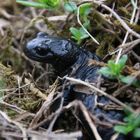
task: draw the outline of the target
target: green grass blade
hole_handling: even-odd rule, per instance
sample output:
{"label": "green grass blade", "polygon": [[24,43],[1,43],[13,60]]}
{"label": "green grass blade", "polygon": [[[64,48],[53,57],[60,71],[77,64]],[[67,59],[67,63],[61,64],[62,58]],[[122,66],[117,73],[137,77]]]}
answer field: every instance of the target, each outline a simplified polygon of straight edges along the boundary
{"label": "green grass blade", "polygon": [[16,0],[17,3],[27,6],[31,7],[42,8],[47,8],[45,9],[49,8],[51,8],[43,3],[35,2],[31,2],[23,0]]}

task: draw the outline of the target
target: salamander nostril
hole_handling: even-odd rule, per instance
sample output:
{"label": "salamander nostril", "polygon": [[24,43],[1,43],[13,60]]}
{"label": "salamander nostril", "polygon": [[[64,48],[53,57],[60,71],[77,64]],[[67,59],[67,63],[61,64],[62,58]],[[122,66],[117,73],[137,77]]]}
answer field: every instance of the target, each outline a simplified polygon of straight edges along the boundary
{"label": "salamander nostril", "polygon": [[48,52],[45,48],[37,47],[33,49],[35,50],[35,51],[38,55],[42,56],[45,56]]}

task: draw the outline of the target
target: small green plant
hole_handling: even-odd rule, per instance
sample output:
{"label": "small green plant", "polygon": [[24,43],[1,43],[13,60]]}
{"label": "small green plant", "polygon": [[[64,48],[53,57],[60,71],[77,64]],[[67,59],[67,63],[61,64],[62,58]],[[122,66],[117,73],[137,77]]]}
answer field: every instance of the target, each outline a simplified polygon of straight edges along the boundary
{"label": "small green plant", "polygon": [[118,62],[119,63],[115,63],[115,61],[113,60],[109,60],[106,67],[102,67],[99,71],[100,73],[107,77],[111,79],[117,79],[122,77],[121,73],[125,66],[127,59],[127,55],[123,55]]}
{"label": "small green plant", "polygon": [[64,9],[69,12],[76,12],[77,10],[77,6],[75,2],[67,1],[69,2],[65,2],[64,5]]}
{"label": "small green plant", "polygon": [[92,7],[91,3],[84,3],[86,4],[82,4],[80,7],[79,13],[81,18],[83,22],[83,24],[85,28],[89,28],[90,26],[90,19],[89,21],[88,16],[91,12]]}
{"label": "small green plant", "polygon": [[80,44],[82,40],[90,36],[82,29],[84,28],[78,28],[80,29],[73,27],[71,27],[70,30],[72,34],[72,38],[76,40],[78,44]]}
{"label": "small green plant", "polygon": [[130,113],[126,115],[128,116],[124,118],[124,121],[127,123],[124,125],[116,125],[114,128],[115,131],[119,133],[127,135],[129,133],[131,133],[134,138],[140,138],[140,113],[135,113],[135,114]]}
{"label": "small green plant", "polygon": [[122,75],[122,72],[125,66],[126,62],[128,58],[127,55],[123,55],[118,62],[119,63],[115,63],[115,61],[113,60],[109,60],[107,64],[107,66],[103,67],[99,70],[99,74],[100,73],[106,77],[110,79],[117,79],[124,83],[131,85],[131,84],[137,87],[139,87],[140,83],[140,81],[138,81],[135,77],[130,75],[126,76]]}
{"label": "small green plant", "polygon": [[[32,7],[48,9],[51,10],[57,8],[61,4],[61,0],[38,0],[34,1],[20,0],[16,0],[16,2],[23,5]],[[79,15],[83,23],[83,26],[87,29],[89,29],[90,25],[90,20],[88,18],[89,13],[91,12],[91,8],[92,8],[90,3],[84,3],[86,4],[82,4],[79,9]],[[84,27],[74,28],[76,27],[72,27],[71,26],[70,31],[72,35],[72,38],[76,40],[78,44],[80,44],[82,40],[83,40],[89,37],[89,36],[83,28]],[[69,1],[64,1],[64,9],[69,12],[73,12],[73,13],[77,14],[77,12],[78,8],[75,2]]]}
{"label": "small green plant", "polygon": [[[88,18],[89,13],[91,12],[91,8],[92,8],[90,3],[84,3],[86,4],[82,4],[80,7],[79,12],[79,16],[80,16],[83,23],[83,25],[87,30],[90,26],[90,20]],[[80,44],[82,40],[83,40],[89,37],[89,36],[82,27],[78,28],[72,27],[71,26],[70,31],[72,34],[72,38],[76,40],[78,44]],[[78,8],[76,4],[77,3],[72,2],[68,2],[64,4],[64,7],[67,11],[77,13]]]}
{"label": "small green plant", "polygon": [[34,1],[20,0],[16,0],[16,2],[23,5],[32,7],[41,8],[50,9],[58,7],[61,2],[59,1],[61,0],[40,0]]}
{"label": "small green plant", "polygon": [[123,76],[123,74],[120,78],[121,81],[126,84],[132,85],[136,87],[140,87],[140,80],[138,80],[134,77],[136,76],[127,75],[129,76]]}

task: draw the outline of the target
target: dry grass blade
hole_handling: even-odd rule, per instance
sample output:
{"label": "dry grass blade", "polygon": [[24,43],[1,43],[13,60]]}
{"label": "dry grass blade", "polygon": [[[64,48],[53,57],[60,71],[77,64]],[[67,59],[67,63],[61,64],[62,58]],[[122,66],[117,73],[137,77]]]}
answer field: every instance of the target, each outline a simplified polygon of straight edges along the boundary
{"label": "dry grass blade", "polygon": [[0,111],[0,114],[3,118],[4,119],[8,122],[7,123],[16,125],[21,131],[22,133],[23,140],[28,140],[27,135],[26,129],[24,128],[23,127],[21,124],[15,121],[12,121],[4,112]]}
{"label": "dry grass blade", "polygon": [[80,16],[79,11],[80,13],[80,7],[82,6],[81,4],[78,8],[77,13],[77,20],[80,25],[83,29],[91,38],[95,43],[99,45],[100,43],[91,35],[83,25],[80,20]]}
{"label": "dry grass blade", "polygon": [[44,111],[48,109],[50,104],[52,103],[54,95],[55,95],[56,87],[57,89],[57,84],[58,80],[56,80],[52,86],[51,90],[49,91],[51,91],[47,97],[46,101],[44,102],[42,106],[36,114],[34,118],[30,124],[30,126],[28,127],[32,128],[36,126],[39,120],[42,116]]}
{"label": "dry grass blade", "polygon": [[78,105],[82,111],[82,112],[84,115],[84,116],[86,119],[94,135],[96,139],[97,140],[102,140],[102,139],[98,132],[96,127],[91,119],[91,118],[86,108],[83,104],[82,102],[78,101],[74,101],[70,103],[64,108],[69,108],[73,106],[77,106]]}
{"label": "dry grass blade", "polygon": [[118,19],[118,20],[121,24],[126,30],[127,32],[138,38],[140,38],[140,34],[139,34],[133,30],[126,24],[124,20],[122,20],[118,14],[116,12],[106,5],[97,1],[92,0],[94,1],[92,2],[104,8],[111,13],[112,13],[113,16],[117,19]]}
{"label": "dry grass blade", "polygon": [[25,83],[30,85],[29,89],[30,87],[30,89],[33,93],[34,94],[37,96],[41,97],[43,100],[47,100],[47,96],[40,91],[39,89],[35,88],[35,86],[32,82],[31,84],[31,80],[30,82],[26,77],[25,79]]}
{"label": "dry grass blade", "polygon": [[112,96],[103,91],[88,83],[84,81],[77,79],[69,77],[63,77],[66,79],[70,81],[84,85],[94,90],[107,97],[113,101],[114,102],[120,105],[125,108],[131,112],[135,113],[133,112],[136,112],[131,108],[120,101]]}
{"label": "dry grass blade", "polygon": [[33,131],[29,130],[28,132],[29,136],[33,138],[33,140],[41,140],[39,139],[44,140],[77,140],[77,139],[82,137],[82,135],[81,131],[66,133],[59,133],[61,134],[57,133],[58,134],[54,133],[46,134],[46,132],[40,133],[36,131]]}

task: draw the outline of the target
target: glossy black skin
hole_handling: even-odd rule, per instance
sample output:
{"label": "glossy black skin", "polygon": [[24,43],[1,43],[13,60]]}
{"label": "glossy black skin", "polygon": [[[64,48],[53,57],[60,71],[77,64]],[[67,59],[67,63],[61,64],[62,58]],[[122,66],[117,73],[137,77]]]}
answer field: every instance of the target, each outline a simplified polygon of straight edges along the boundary
{"label": "glossy black skin", "polygon": [[[48,35],[44,33],[38,33],[37,37],[27,43],[27,45],[24,50],[25,54],[30,58],[33,60],[41,62],[49,63],[53,65],[60,75],[69,74],[67,75],[86,81],[84,80],[91,82],[96,83],[98,77],[98,73],[97,72],[99,68],[100,67],[94,66],[88,66],[88,63],[89,59],[94,59],[98,61],[99,61],[98,57],[96,55],[84,50],[85,49],[80,49],[76,44],[69,40],[63,38],[53,37]],[[65,88],[64,95],[65,104],[76,99],[82,101],[89,111],[93,113],[95,115],[100,115],[104,114],[108,119],[119,120],[123,119],[122,118],[122,114],[121,112],[112,110],[113,111],[105,111],[101,108],[97,107],[95,107],[95,95],[93,94],[89,95],[85,93],[76,92],[75,89],[75,85],[70,85]],[[111,139],[110,138],[114,132],[113,133],[113,129],[109,129],[99,128],[100,134],[101,132],[104,139],[105,140]],[[103,96],[99,96],[101,97],[98,97],[98,102],[102,104],[107,104],[111,101],[109,99]],[[124,140],[124,139],[120,137],[116,140]]]}
{"label": "glossy black skin", "polygon": [[28,42],[26,47],[24,49],[25,54],[31,59],[37,61],[41,62],[48,63],[52,64],[57,71],[60,72],[65,70],[69,67],[74,63],[75,63],[75,59],[77,59],[78,54],[79,56],[79,51],[71,41],[64,39],[56,37],[53,37],[41,32],[39,33],[38,33],[36,38]]}

